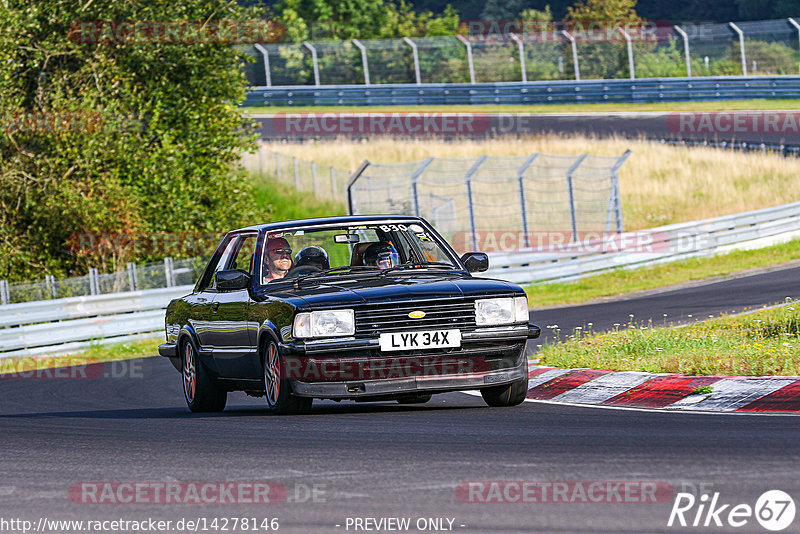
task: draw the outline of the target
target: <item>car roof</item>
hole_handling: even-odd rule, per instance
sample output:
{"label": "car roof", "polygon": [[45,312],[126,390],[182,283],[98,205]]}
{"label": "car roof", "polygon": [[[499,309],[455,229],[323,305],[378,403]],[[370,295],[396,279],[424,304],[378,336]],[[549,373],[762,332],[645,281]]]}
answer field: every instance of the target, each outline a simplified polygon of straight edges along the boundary
{"label": "car roof", "polygon": [[346,216],[324,217],[283,221],[267,223],[240,228],[231,232],[275,230],[289,227],[323,225],[381,221],[414,222],[423,220],[419,217],[400,215],[356,215],[354,216]]}

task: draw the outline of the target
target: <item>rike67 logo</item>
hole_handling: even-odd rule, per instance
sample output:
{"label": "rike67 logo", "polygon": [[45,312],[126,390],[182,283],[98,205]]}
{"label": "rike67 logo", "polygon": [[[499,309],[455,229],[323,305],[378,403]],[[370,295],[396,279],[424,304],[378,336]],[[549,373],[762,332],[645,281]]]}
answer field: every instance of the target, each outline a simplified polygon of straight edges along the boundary
{"label": "rike67 logo", "polygon": [[782,531],[791,525],[795,517],[795,504],[791,496],[780,490],[768,490],[756,500],[754,507],[746,503],[735,504],[721,502],[719,491],[712,494],[704,493],[697,499],[692,493],[677,493],[670,515],[667,526],[694,527],[723,527],[727,529],[743,527],[755,519],[761,527],[770,531]]}

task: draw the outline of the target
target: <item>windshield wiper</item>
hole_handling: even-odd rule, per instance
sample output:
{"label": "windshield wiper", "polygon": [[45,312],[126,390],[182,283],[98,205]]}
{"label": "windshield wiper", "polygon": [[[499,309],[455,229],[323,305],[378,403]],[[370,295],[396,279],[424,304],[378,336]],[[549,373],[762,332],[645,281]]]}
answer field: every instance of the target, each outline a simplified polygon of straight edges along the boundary
{"label": "windshield wiper", "polygon": [[362,272],[369,271],[378,273],[376,267],[368,266],[351,266],[343,265],[345,266],[340,266],[299,275],[294,280],[295,287],[299,287],[301,281],[322,277],[330,275],[345,274],[355,272]]}
{"label": "windshield wiper", "polygon": [[391,272],[409,269],[419,269],[432,267],[442,269],[452,270],[459,269],[454,265],[446,262],[432,261],[433,262],[419,263],[407,263],[388,268],[381,271],[379,275],[383,276]]}

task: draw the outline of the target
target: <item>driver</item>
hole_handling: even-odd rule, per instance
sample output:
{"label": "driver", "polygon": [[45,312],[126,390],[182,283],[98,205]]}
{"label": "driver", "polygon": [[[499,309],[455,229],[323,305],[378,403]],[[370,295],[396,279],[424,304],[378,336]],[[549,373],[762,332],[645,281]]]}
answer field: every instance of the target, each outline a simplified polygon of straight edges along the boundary
{"label": "driver", "polygon": [[299,251],[295,256],[295,267],[307,266],[314,267],[321,270],[326,270],[330,268],[330,265],[328,255],[324,248],[317,246],[307,246]]}
{"label": "driver", "polygon": [[262,261],[262,284],[273,280],[283,278],[292,267],[292,250],[287,240],[281,237],[277,238],[270,238],[266,245],[264,257]]}
{"label": "driver", "polygon": [[400,264],[398,252],[392,244],[384,241],[380,241],[372,244],[364,250],[364,265],[372,266],[376,266],[381,270],[390,268]]}

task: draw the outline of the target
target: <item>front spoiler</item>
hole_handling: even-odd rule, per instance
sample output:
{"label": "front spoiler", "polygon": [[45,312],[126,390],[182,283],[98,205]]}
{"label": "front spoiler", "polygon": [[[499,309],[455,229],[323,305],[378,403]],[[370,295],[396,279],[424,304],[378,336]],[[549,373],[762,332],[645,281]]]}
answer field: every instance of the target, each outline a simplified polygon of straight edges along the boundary
{"label": "front spoiler", "polygon": [[449,391],[471,390],[506,384],[528,378],[528,363],[526,358],[522,358],[521,365],[514,368],[458,375],[404,377],[392,379],[358,380],[335,382],[305,382],[298,380],[291,380],[292,391],[296,396],[335,399],[350,399],[414,393],[437,393]]}

